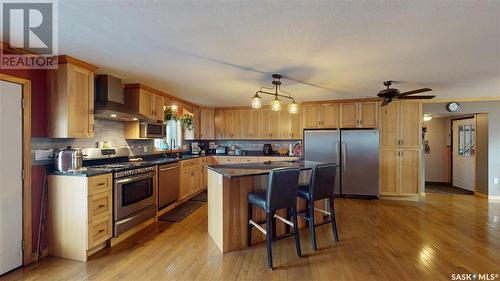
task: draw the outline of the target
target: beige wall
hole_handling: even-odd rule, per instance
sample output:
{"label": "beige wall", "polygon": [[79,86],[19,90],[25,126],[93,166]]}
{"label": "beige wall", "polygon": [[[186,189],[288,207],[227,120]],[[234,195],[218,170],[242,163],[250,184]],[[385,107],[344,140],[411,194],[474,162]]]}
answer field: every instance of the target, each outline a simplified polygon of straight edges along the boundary
{"label": "beige wall", "polygon": [[434,118],[423,125],[427,127],[427,132],[425,138],[425,140],[429,141],[430,150],[429,154],[425,153],[425,180],[435,182],[448,182],[447,146],[450,142],[450,118]]}

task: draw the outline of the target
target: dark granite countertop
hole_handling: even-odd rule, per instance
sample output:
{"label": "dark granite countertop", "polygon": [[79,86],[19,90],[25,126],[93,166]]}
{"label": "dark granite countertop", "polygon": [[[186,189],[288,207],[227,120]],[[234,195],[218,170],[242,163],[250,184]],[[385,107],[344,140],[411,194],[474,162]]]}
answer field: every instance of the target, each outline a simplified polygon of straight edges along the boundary
{"label": "dark granite countertop", "polygon": [[232,178],[250,176],[267,175],[272,169],[290,167],[295,167],[301,170],[310,170],[315,166],[323,163],[310,161],[301,161],[278,161],[258,163],[245,163],[237,164],[215,165],[209,165],[208,168],[213,171],[218,173],[228,178]]}
{"label": "dark granite countertop", "polygon": [[71,172],[67,172],[51,171],[46,174],[50,175],[69,176],[71,176],[90,177],[110,173],[112,173],[112,170],[105,169],[101,169],[87,168],[86,167],[82,169],[77,171]]}
{"label": "dark granite countertop", "polygon": [[[263,156],[265,155],[238,155],[240,156],[232,155],[211,154],[201,155],[192,155],[188,154],[182,155],[182,158],[167,158],[163,157],[159,154],[155,155],[150,155],[143,157],[144,161],[144,166],[160,165],[174,163],[184,160],[186,160],[208,156],[225,156],[234,157]],[[113,169],[96,169],[89,166],[81,170],[73,172],[67,172],[49,171],[48,174],[52,175],[77,176],[90,177],[113,172]],[[269,155],[265,157],[286,157],[288,156],[273,155]],[[229,165],[217,165],[220,166],[231,166]],[[247,163],[243,165],[248,165]]]}

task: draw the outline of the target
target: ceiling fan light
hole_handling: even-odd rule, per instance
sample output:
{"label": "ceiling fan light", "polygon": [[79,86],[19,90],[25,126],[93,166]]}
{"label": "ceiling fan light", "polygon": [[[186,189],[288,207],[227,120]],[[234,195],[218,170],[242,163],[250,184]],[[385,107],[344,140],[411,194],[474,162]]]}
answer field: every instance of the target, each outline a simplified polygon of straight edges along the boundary
{"label": "ceiling fan light", "polygon": [[423,120],[425,122],[427,122],[433,119],[432,115],[424,115]]}
{"label": "ceiling fan light", "polygon": [[287,106],[288,108],[288,112],[291,114],[297,114],[299,111],[299,104],[295,103],[295,101],[291,101],[293,102]]}
{"label": "ceiling fan light", "polygon": [[256,93],[252,99],[252,108],[255,109],[260,109],[262,106],[261,97]]}
{"label": "ceiling fan light", "polygon": [[280,111],[281,109],[281,102],[278,98],[277,95],[274,100],[270,103],[271,109],[273,111]]}

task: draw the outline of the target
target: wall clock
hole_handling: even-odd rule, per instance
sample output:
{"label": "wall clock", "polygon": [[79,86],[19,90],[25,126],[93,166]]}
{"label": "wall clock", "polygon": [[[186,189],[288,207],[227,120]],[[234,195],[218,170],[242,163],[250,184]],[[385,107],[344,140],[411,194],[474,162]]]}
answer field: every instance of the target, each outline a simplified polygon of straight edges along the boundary
{"label": "wall clock", "polygon": [[460,109],[460,104],[459,104],[455,102],[451,102],[446,105],[447,110],[450,112],[458,112]]}

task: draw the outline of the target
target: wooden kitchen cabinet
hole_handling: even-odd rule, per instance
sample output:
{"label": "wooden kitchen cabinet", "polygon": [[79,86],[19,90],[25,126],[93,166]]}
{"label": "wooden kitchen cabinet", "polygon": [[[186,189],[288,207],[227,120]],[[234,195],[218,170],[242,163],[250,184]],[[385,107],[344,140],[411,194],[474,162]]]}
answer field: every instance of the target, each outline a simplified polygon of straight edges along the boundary
{"label": "wooden kitchen cabinet", "polygon": [[280,111],[273,111],[268,108],[264,109],[261,109],[260,120],[260,139],[281,139],[281,116]]}
{"label": "wooden kitchen cabinet", "polygon": [[242,137],[241,114],[240,110],[219,109],[215,111],[215,131],[216,139],[241,139]]}
{"label": "wooden kitchen cabinet", "polygon": [[180,161],[180,181],[179,200],[183,200],[196,193],[203,189],[202,176],[203,176],[202,169],[201,158],[197,158],[193,159],[184,160]]}
{"label": "wooden kitchen cabinet", "polygon": [[281,120],[280,124],[281,130],[281,139],[292,139],[296,140],[298,139],[302,139],[302,117],[300,113],[292,114],[285,110],[281,110]]}
{"label": "wooden kitchen cabinet", "polygon": [[59,56],[58,60],[59,64],[57,69],[48,70],[47,74],[48,78],[48,137],[55,138],[92,138],[94,135],[94,72],[97,67],[68,56]]}
{"label": "wooden kitchen cabinet", "polygon": [[245,139],[258,139],[260,135],[260,110],[256,109],[247,109],[245,110],[241,110],[241,118],[242,138]]}
{"label": "wooden kitchen cabinet", "polygon": [[201,108],[200,113],[200,139],[205,140],[213,140],[215,137],[215,110],[211,108]]}
{"label": "wooden kitchen cabinet", "polygon": [[137,111],[144,116],[149,120],[154,121],[164,121],[164,108],[165,102],[163,96],[156,94],[149,88],[143,85],[139,84],[125,84],[125,102],[132,110]]}
{"label": "wooden kitchen cabinet", "polygon": [[107,242],[112,236],[113,221],[112,216],[113,209],[112,182],[112,174],[106,174],[91,177],[59,175],[48,175],[48,212],[49,254],[55,256],[81,261],[86,261],[91,254],[107,246]]}
{"label": "wooden kitchen cabinet", "polygon": [[381,172],[380,176],[381,182],[381,195],[409,196],[416,197],[419,195],[420,180],[421,148],[421,129],[422,123],[421,103],[418,101],[393,101],[388,105],[380,108],[380,140],[381,150],[380,154]]}
{"label": "wooden kitchen cabinet", "polygon": [[380,108],[380,114],[381,118],[380,125],[380,143],[381,147],[392,148],[419,148],[421,144],[421,140],[422,114],[421,103],[417,101],[393,101],[388,105]]}
{"label": "wooden kitchen cabinet", "polygon": [[302,111],[302,118],[303,128],[307,129],[316,128],[339,128],[339,103],[326,103],[322,104],[316,103],[314,104],[304,104]]}
{"label": "wooden kitchen cabinet", "polygon": [[321,105],[319,104],[305,104],[301,106],[303,107],[302,108],[303,126],[305,129],[314,128],[320,128],[321,124]]}
{"label": "wooden kitchen cabinet", "polygon": [[380,169],[381,173],[380,177],[381,185],[381,195],[412,196],[416,197],[419,193],[420,178],[419,174],[420,156],[420,149],[381,149],[380,154]]}
{"label": "wooden kitchen cabinet", "polygon": [[358,102],[340,103],[340,128],[378,128],[378,102],[374,101],[375,102]]}

